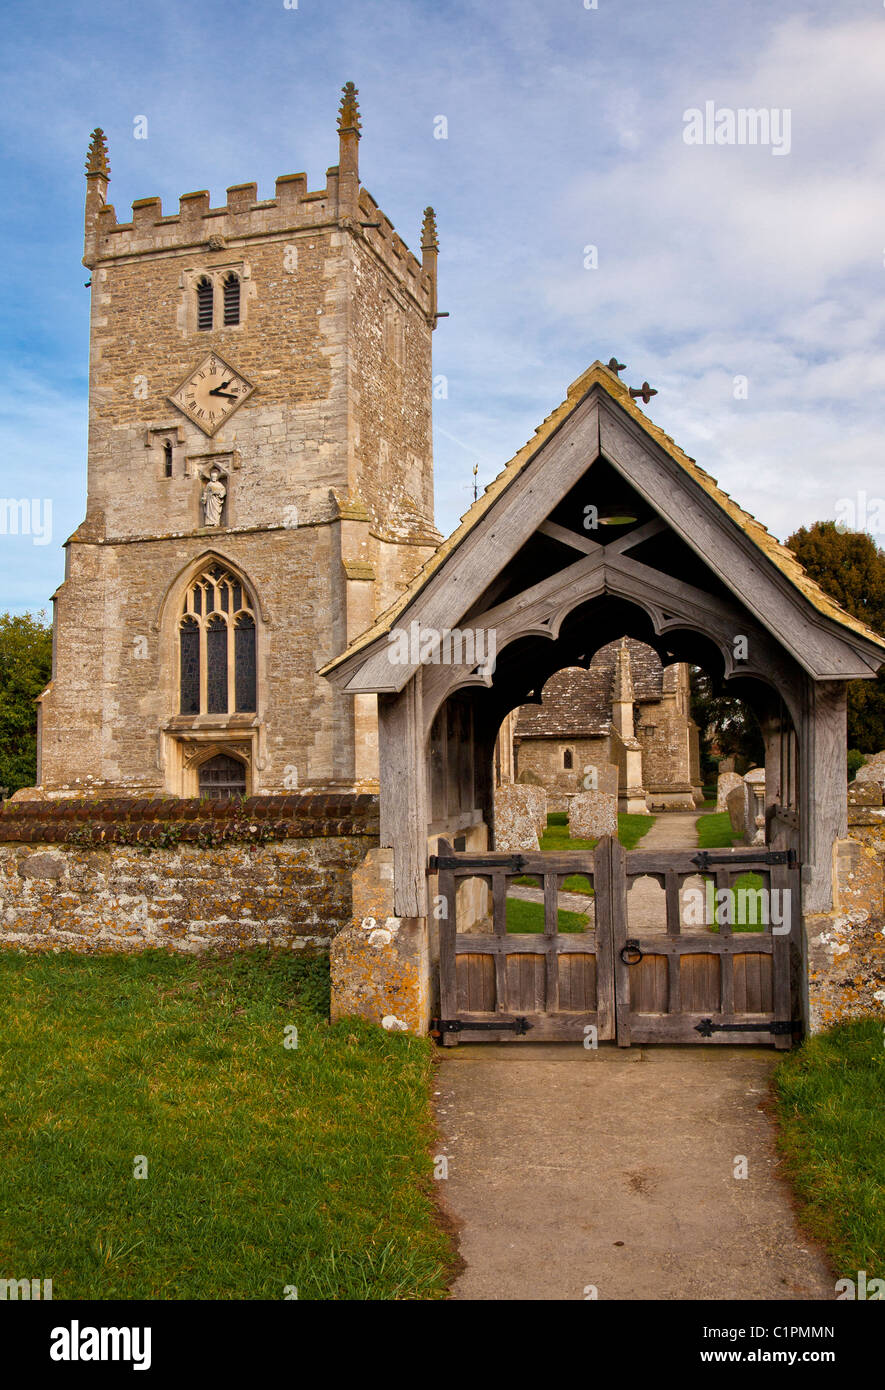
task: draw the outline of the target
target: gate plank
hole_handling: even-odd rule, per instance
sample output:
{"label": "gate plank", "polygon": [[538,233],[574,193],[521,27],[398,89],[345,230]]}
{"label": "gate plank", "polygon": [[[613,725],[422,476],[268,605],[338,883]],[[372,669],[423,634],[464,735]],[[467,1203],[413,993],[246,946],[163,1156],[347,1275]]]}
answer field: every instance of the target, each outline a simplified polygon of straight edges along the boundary
{"label": "gate plank", "polygon": [[611,915],[612,959],[615,984],[615,1011],[617,1043],[619,1047],[630,1047],[631,1035],[629,967],[620,959],[620,952],[627,940],[627,890],[626,853],[617,839],[609,838],[608,845],[611,870],[609,898],[611,905]]}

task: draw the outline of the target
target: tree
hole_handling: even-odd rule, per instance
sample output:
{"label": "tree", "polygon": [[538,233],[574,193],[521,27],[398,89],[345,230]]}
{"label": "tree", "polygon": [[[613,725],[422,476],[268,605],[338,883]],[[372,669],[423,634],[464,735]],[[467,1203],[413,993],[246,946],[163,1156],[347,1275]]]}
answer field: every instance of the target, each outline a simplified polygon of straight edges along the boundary
{"label": "tree", "polygon": [[[867,533],[840,530],[834,521],[823,521],[801,528],[786,542],[811,577],[848,612],[885,637],[885,554]],[[880,672],[876,679],[852,682],[848,685],[848,746],[870,754],[885,748],[885,672]]]}
{"label": "tree", "polygon": [[736,770],[744,772],[753,767],[764,765],[765,754],[764,741],[758,721],[751,708],[743,701],[729,694],[718,693],[709,675],[700,668],[692,667],[691,672],[691,714],[699,730],[703,782],[715,780],[719,757],[734,757]]}
{"label": "tree", "polygon": [[7,613],[0,616],[0,785],[8,788],[10,794],[22,787],[34,784],[36,779],[36,742],[37,714],[36,699],[42,692],[50,678],[52,637],[51,630],[45,623],[45,613],[16,616]]}

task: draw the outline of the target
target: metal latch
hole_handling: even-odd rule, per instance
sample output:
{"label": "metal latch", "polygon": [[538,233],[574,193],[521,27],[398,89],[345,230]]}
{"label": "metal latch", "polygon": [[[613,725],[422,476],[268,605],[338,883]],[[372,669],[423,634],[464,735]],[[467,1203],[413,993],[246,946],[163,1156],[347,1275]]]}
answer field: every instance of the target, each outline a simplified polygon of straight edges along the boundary
{"label": "metal latch", "polygon": [[777,1035],[783,1035],[790,1034],[799,1030],[801,1026],[800,1021],[776,1021],[768,1023],[718,1023],[709,1018],[705,1018],[694,1029],[705,1037],[710,1037],[715,1032],[733,1031],[740,1032],[767,1032]]}
{"label": "metal latch", "polygon": [[761,864],[768,865],[783,864],[792,868],[796,867],[798,860],[796,849],[787,850],[736,853],[717,855],[705,850],[692,857],[691,862],[695,864],[703,871],[716,866],[738,866],[742,864]]}
{"label": "metal latch", "polygon": [[439,1019],[432,1019],[430,1031],[431,1036],[438,1037],[446,1033],[459,1033],[463,1031],[510,1031],[520,1035],[527,1033],[533,1026],[525,1017],[520,1016],[512,1020],[476,1021]]}
{"label": "metal latch", "polygon": [[472,856],[463,853],[456,855],[432,855],[428,857],[426,874],[435,874],[442,870],[474,869],[483,870],[486,874],[496,871],[519,874],[524,872],[525,859],[521,854],[503,857],[497,860],[493,856],[487,855]]}

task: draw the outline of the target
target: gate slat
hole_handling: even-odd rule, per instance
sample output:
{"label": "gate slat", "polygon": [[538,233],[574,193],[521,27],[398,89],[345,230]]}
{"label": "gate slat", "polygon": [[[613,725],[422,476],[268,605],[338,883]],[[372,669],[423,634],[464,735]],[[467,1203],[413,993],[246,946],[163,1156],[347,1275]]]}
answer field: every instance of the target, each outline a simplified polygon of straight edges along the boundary
{"label": "gate slat", "polygon": [[599,1040],[612,1040],[615,1036],[615,1016],[613,941],[613,931],[611,911],[612,893],[612,870],[609,846],[605,837],[593,850],[593,876],[595,915],[597,1024]]}
{"label": "gate slat", "polygon": [[559,978],[557,944],[558,934],[558,876],[555,871],[546,873],[544,877],[545,953],[546,978],[545,982],[546,1004],[546,1011],[554,1013],[559,1012]]}
{"label": "gate slat", "polygon": [[616,839],[610,838],[608,847],[611,867],[610,891],[613,963],[615,982],[615,1003],[616,1039],[619,1047],[629,1047],[631,1042],[631,1011],[629,970],[620,959],[620,953],[627,940],[627,891],[626,852]]}

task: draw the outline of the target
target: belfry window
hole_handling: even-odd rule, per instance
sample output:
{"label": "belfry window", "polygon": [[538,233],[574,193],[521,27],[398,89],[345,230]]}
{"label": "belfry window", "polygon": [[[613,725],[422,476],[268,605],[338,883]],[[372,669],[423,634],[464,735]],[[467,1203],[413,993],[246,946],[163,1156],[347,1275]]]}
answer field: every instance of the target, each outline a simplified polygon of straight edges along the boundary
{"label": "belfry window", "polygon": [[225,279],[223,285],[223,321],[225,326],[240,324],[240,278],[232,271]]}
{"label": "belfry window", "polygon": [[164,443],[163,447],[164,455],[164,476],[170,479],[173,475],[173,447],[171,441],[167,439]]}
{"label": "belfry window", "polygon": [[214,288],[210,279],[204,276],[198,282],[196,286],[197,306],[197,326],[200,331],[212,330],[213,324],[213,312]]}
{"label": "belfry window", "polygon": [[568,770],[573,768],[573,753],[571,749],[565,749],[563,752],[563,768]]}
{"label": "belfry window", "polygon": [[241,581],[219,564],[213,564],[192,582],[187,593],[179,626],[179,711],[182,715],[252,713],[257,709],[256,625],[251,599]]}

